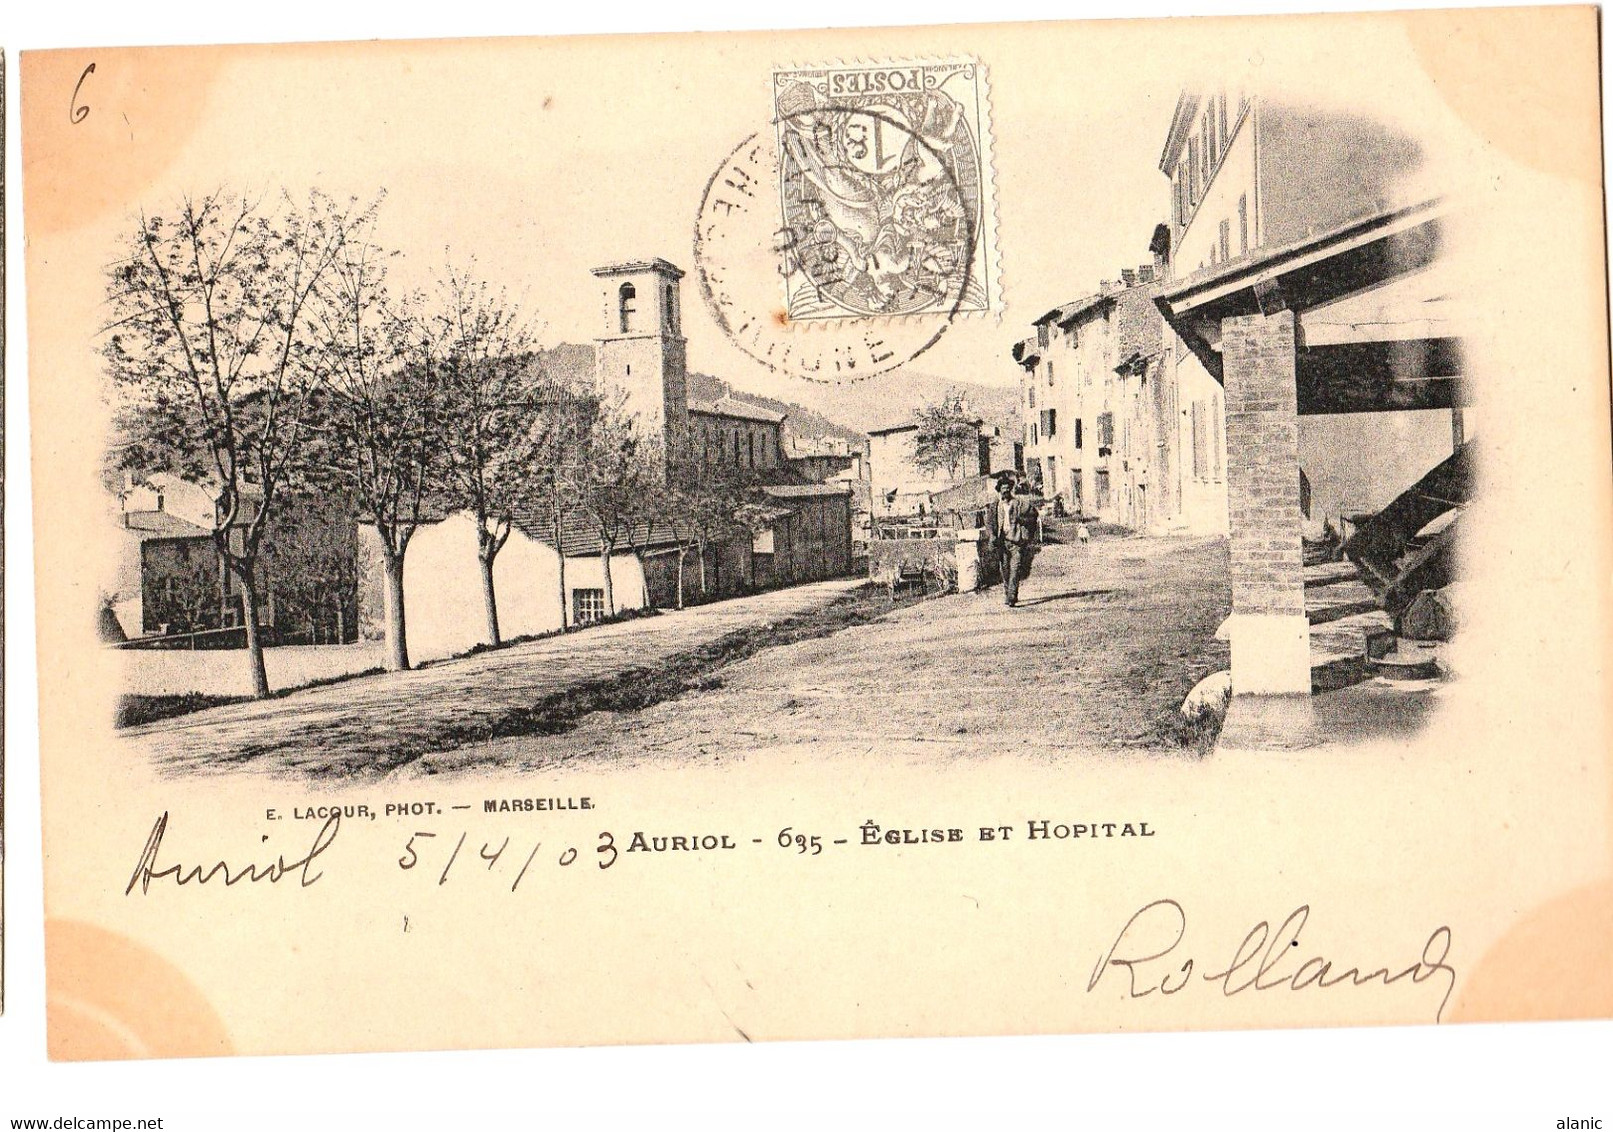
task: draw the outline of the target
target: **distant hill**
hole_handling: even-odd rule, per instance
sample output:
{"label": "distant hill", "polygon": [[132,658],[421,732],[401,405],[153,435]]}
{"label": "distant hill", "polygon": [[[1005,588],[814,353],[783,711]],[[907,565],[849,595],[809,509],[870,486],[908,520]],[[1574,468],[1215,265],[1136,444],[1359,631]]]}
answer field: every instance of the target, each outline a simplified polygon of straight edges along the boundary
{"label": "distant hill", "polygon": [[[1018,390],[903,370],[899,372],[858,382],[834,384],[801,383],[795,401],[786,401],[750,391],[710,375],[694,372],[689,375],[689,401],[709,403],[727,395],[786,415],[784,433],[796,437],[836,437],[852,440],[862,439],[869,430],[909,421],[921,407],[938,402],[954,390],[962,393],[970,405],[987,423],[1002,426],[1010,435],[1019,432]],[[543,364],[553,376],[581,382],[593,381],[594,351],[593,345],[562,344],[542,353]]]}
{"label": "distant hill", "polygon": [[[800,408],[858,433],[910,421],[921,407],[939,402],[954,390],[962,394],[972,409],[988,423],[1000,426],[1012,435],[1019,431],[1019,390],[905,371],[858,382],[806,385],[795,392]],[[745,390],[735,391],[745,400],[761,400]]]}
{"label": "distant hill", "polygon": [[730,383],[706,374],[689,373],[689,398],[691,403],[715,401],[726,395],[744,402],[787,415],[782,429],[786,437],[836,437],[854,441],[864,439],[864,433],[850,426],[803,405],[779,400],[733,387]]}
{"label": "distant hill", "polygon": [[539,350],[537,357],[539,371],[549,378],[575,388],[585,388],[594,382],[595,352],[593,345],[562,343],[552,348]]}

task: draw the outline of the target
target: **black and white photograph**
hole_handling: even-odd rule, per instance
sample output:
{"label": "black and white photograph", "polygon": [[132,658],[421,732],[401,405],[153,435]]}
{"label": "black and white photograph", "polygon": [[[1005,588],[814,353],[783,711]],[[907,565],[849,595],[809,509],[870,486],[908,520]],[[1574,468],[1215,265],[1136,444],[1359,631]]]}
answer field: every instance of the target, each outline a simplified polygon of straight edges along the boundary
{"label": "black and white photograph", "polygon": [[37,672],[45,1051],[61,1063],[419,1051],[1392,1027],[1600,1018],[1612,1013],[1613,771],[1608,675],[1613,554],[1598,12],[1543,8],[634,34],[24,50],[18,85],[31,519],[32,639]]}

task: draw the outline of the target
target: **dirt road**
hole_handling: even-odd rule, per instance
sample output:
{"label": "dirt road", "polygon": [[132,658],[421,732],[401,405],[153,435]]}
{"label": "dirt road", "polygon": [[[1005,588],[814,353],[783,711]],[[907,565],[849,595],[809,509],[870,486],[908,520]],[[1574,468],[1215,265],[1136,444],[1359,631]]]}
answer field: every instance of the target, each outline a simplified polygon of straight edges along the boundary
{"label": "dirt road", "polygon": [[717,760],[763,757],[768,749],[809,743],[840,749],[916,743],[950,758],[1020,749],[1028,758],[1129,748],[1185,754],[1176,708],[1198,678],[1227,666],[1227,646],[1213,637],[1229,608],[1225,541],[1217,539],[1102,538],[1086,549],[1054,544],[1039,552],[1016,609],[1005,608],[999,589],[935,599],[829,636],[767,651],[719,673],[721,686],[630,713],[596,713],[563,735],[515,738],[426,756],[399,771],[408,775],[501,767],[537,769],[576,759],[625,764],[684,759]]}

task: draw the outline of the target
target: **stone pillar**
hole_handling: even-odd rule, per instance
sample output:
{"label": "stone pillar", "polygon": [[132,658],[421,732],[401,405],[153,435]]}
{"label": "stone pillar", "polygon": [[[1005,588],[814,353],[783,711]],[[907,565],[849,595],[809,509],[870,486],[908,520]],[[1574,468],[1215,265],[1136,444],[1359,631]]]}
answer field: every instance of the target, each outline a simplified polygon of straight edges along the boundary
{"label": "stone pillar", "polygon": [[1230,513],[1230,560],[1233,616],[1230,627],[1233,690],[1237,696],[1309,695],[1311,687],[1308,621],[1305,614],[1302,560],[1294,312],[1285,310],[1270,314],[1229,317],[1222,322],[1222,351],[1226,414],[1227,483]]}
{"label": "stone pillar", "polygon": [[987,531],[975,528],[963,528],[956,531],[956,552],[957,593],[972,592],[981,588],[983,575],[982,566],[983,547],[986,543]]}

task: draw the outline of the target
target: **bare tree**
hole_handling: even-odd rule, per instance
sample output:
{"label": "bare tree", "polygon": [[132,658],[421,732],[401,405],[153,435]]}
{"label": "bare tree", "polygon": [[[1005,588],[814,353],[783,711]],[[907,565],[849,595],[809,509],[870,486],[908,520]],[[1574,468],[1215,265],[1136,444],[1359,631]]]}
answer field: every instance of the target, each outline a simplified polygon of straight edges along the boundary
{"label": "bare tree", "polygon": [[645,465],[640,453],[642,438],[633,418],[625,410],[621,396],[600,402],[580,444],[577,456],[565,470],[580,512],[586,516],[600,544],[599,554],[603,576],[603,593],[606,616],[614,616],[616,611],[611,562],[616,550],[628,540],[634,522],[640,518],[641,494],[646,490]]}
{"label": "bare tree", "polygon": [[170,470],[207,482],[214,493],[213,541],[220,557],[240,582],[244,623],[254,695],[269,694],[260,627],[260,580],[257,568],[265,531],[283,491],[301,478],[309,399],[307,356],[311,348],[310,301],[344,246],[349,230],[368,210],[315,194],[303,208],[284,198],[274,207],[221,189],[205,197],[183,197],[167,215],[142,214],[124,238],[122,253],[107,269],[108,320],[102,349],[123,400],[120,413],[125,430],[141,438],[121,450],[126,467],[143,460],[142,472]]}
{"label": "bare tree", "polygon": [[585,478],[581,469],[586,459],[597,400],[590,392],[573,386],[546,373],[541,356],[533,364],[526,383],[523,428],[489,457],[489,479],[501,483],[501,491],[513,510],[523,512],[528,522],[546,527],[558,557],[557,596],[561,632],[571,628],[566,579],[565,534],[567,515],[581,514],[578,485]]}
{"label": "bare tree", "polygon": [[914,467],[933,474],[943,472],[952,480],[960,479],[960,472],[973,460],[977,460],[980,449],[979,419],[970,414],[961,393],[954,390],[938,401],[920,408],[916,418],[917,428],[914,439]]}
{"label": "bare tree", "polygon": [[474,275],[474,265],[464,272],[449,266],[437,282],[433,314],[442,351],[441,370],[444,404],[442,441],[449,491],[456,502],[470,508],[476,519],[488,642],[497,646],[501,641],[494,575],[495,562],[513,527],[513,511],[527,481],[527,468],[504,457],[529,430],[542,405],[532,399],[534,341],[528,320],[514,299]]}
{"label": "bare tree", "polygon": [[706,563],[710,549],[745,529],[737,515],[756,488],[755,475],[723,459],[720,451],[707,451],[692,431],[686,430],[674,439],[667,457],[666,489],[662,494],[662,506],[679,544],[678,602],[680,609],[684,602],[684,556],[692,550],[696,558],[700,593],[708,594],[711,588]]}
{"label": "bare tree", "polygon": [[441,350],[430,321],[420,316],[418,297],[396,298],[387,287],[387,253],[374,242],[373,223],[353,235],[340,250],[317,293],[313,309],[320,349],[311,355],[310,366],[317,378],[321,415],[320,462],[323,473],[353,495],[375,529],[383,563],[389,670],[409,669],[404,574],[405,553],[419,525],[441,461]]}
{"label": "bare tree", "polygon": [[670,542],[678,554],[678,583],[676,601],[678,609],[683,605],[683,547],[679,509],[680,494],[673,479],[672,456],[680,445],[676,439],[670,443],[661,436],[644,436],[639,439],[634,454],[635,465],[630,478],[636,489],[629,499],[629,512],[624,539],[640,568],[643,607],[652,606],[650,552],[659,542],[663,545]]}

